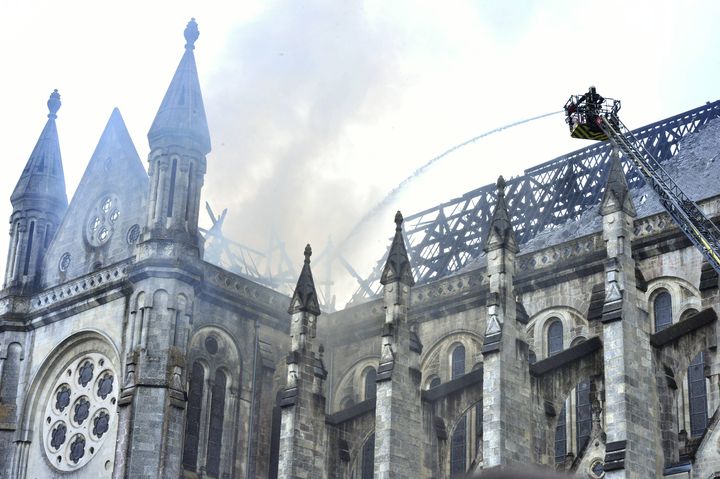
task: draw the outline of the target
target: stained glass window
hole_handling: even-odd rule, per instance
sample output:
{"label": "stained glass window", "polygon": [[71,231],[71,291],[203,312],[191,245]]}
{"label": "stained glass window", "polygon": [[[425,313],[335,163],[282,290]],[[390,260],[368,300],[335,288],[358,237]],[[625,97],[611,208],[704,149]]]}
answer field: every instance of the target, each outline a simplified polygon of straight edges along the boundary
{"label": "stained glass window", "polygon": [[201,411],[204,383],[204,370],[202,366],[199,362],[194,362],[192,369],[188,394],[188,401],[185,432],[185,436],[183,456],[183,465],[186,470],[197,471],[197,461]]}
{"label": "stained glass window", "polygon": [[465,349],[463,345],[459,345],[453,349],[451,363],[451,379],[457,378],[465,374]]}
{"label": "stained glass window", "polygon": [[365,400],[373,398],[376,396],[376,372],[375,368],[369,367],[365,372],[364,397]]}
{"label": "stained glass window", "polygon": [[553,355],[558,353],[563,350],[563,327],[562,323],[559,319],[555,319],[550,325],[547,332],[548,340],[548,356]]}
{"label": "stained glass window", "polygon": [[208,474],[214,477],[219,477],[220,473],[220,460],[222,449],[222,438],[224,418],[225,399],[226,389],[226,376],[222,370],[216,370],[215,379],[212,389],[212,393],[207,451],[207,462],[206,469]]}
{"label": "stained glass window", "polygon": [[373,479],[374,475],[374,456],[375,436],[373,433],[367,440],[363,446],[362,450],[361,465],[361,479]]}
{"label": "stained glass window", "polygon": [[466,471],[466,440],[467,416],[463,416],[456,426],[451,438],[451,442],[450,473],[451,477],[456,476],[464,475]]}
{"label": "stained glass window", "polygon": [[657,332],[661,331],[671,325],[672,325],[672,300],[670,294],[664,291],[657,295],[654,301],[654,311],[655,331]]}

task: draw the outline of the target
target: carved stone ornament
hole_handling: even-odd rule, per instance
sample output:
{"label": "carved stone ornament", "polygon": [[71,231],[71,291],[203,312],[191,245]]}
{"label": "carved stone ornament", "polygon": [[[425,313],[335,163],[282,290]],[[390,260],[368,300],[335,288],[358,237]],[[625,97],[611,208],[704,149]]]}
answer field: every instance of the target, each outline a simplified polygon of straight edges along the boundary
{"label": "carved stone ornament", "polygon": [[[49,398],[42,417],[37,419],[42,422],[42,434],[44,450],[49,464],[58,471],[66,473],[80,469],[98,455],[106,439],[115,429],[114,419],[116,414],[117,393],[119,389],[116,371],[107,357],[99,353],[90,353],[79,357],[68,363],[62,365],[56,381],[50,389]],[[109,442],[109,447],[113,447],[114,439]]]}

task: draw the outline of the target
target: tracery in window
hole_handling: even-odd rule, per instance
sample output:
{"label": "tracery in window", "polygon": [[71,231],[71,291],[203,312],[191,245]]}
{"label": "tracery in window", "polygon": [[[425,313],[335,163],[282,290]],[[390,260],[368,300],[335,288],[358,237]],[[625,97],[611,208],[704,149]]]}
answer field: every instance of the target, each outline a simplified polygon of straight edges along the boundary
{"label": "tracery in window", "polygon": [[110,238],[114,232],[114,228],[121,214],[119,201],[116,195],[110,194],[100,198],[96,206],[92,208],[88,216],[86,232],[86,238],[91,245],[97,247],[106,243]]}
{"label": "tracery in window", "polygon": [[81,468],[93,458],[102,445],[112,424],[115,413],[118,387],[116,373],[110,362],[103,354],[91,353],[76,359],[63,368],[63,374],[57,379],[45,409],[45,419],[43,423],[44,450],[49,462],[58,470],[67,472]]}
{"label": "tracery in window", "polygon": [[230,473],[236,452],[229,444],[232,440],[232,433],[239,425],[235,422],[247,419],[238,415],[238,395],[232,392],[241,384],[242,363],[231,337],[221,330],[210,327],[199,331],[192,336],[189,348],[192,367],[188,371],[188,400],[185,421],[183,457],[184,477],[194,477],[203,470],[208,478],[218,479]]}

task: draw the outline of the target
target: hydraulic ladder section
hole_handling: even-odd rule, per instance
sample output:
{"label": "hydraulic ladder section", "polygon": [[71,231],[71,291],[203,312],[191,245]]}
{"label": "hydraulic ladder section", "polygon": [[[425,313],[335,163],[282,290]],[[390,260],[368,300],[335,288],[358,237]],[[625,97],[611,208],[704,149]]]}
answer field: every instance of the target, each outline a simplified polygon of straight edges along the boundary
{"label": "hydraulic ladder section", "polygon": [[655,158],[647,151],[643,145],[623,123],[615,116],[610,122],[606,116],[601,114],[596,117],[596,121],[611,141],[632,163],[658,195],[660,202],[680,228],[696,247],[700,250],[716,271],[720,272],[720,229],[708,219],[696,204],[683,192]]}
{"label": "hydraulic ladder section", "polygon": [[649,151],[645,148],[643,144],[618,118],[618,112],[620,108],[620,101],[602,97],[592,85],[588,92],[582,95],[571,96],[565,106],[566,118],[572,137],[590,139],[607,139],[628,158],[636,169],[657,194],[661,204],[688,238],[700,251],[718,273],[720,273],[720,229],[708,219],[696,204],[683,192]]}

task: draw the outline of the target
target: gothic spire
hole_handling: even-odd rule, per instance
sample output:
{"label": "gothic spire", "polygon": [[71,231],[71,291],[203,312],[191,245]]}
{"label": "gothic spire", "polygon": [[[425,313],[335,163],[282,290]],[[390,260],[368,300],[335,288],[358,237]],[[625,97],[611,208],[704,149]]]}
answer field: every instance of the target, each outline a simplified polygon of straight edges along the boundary
{"label": "gothic spire", "polygon": [[184,31],[185,41],[185,52],[182,57],[150,129],[148,133],[148,138],[151,148],[161,147],[171,145],[185,145],[189,141],[191,146],[197,149],[203,154],[209,153],[211,149],[210,138],[193,50],[195,42],[200,34],[194,18],[192,18]]}
{"label": "gothic spire", "polygon": [[621,210],[633,217],[636,216],[636,211],[633,205],[626,179],[617,151],[613,149],[610,161],[610,169],[607,179],[606,186],[601,203],[600,214],[603,215],[616,212]]}
{"label": "gothic spire", "polygon": [[409,286],[415,285],[412,274],[412,270],[405,244],[402,232],[402,224],[404,220],[400,211],[397,211],[395,218],[396,229],[395,234],[381,278],[381,284],[385,285],[394,282],[401,282]]}
{"label": "gothic spire", "polygon": [[319,303],[310,266],[310,257],[312,253],[311,247],[308,243],[305,248],[304,253],[305,258],[303,267],[300,274],[288,311],[291,315],[297,312],[307,312],[317,316],[321,314]]}
{"label": "gothic spire", "polygon": [[484,248],[486,252],[492,249],[503,247],[517,252],[518,248],[508,211],[505,196],[505,190],[506,184],[503,177],[499,176],[496,186],[497,188],[497,200],[495,209],[491,220],[488,234]]}
{"label": "gothic spire", "polygon": [[63,168],[55,119],[61,105],[60,96],[57,90],[54,90],[47,103],[49,111],[48,119],[29,158],[18,182],[11,196],[11,201],[14,207],[20,207],[20,202],[24,200],[36,200],[45,201],[50,208],[54,209],[58,216],[67,208],[67,200]]}

